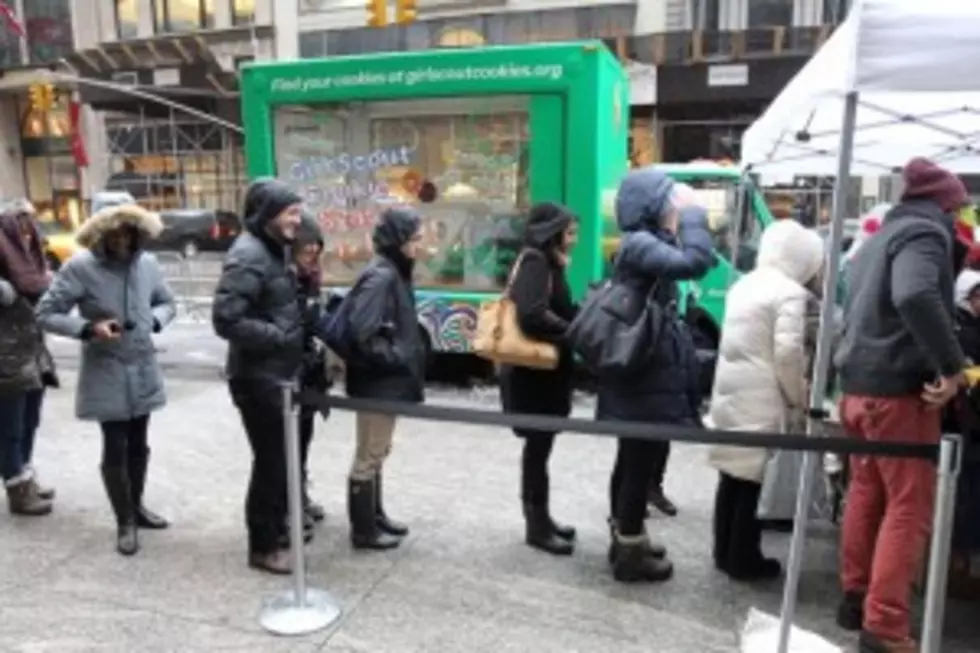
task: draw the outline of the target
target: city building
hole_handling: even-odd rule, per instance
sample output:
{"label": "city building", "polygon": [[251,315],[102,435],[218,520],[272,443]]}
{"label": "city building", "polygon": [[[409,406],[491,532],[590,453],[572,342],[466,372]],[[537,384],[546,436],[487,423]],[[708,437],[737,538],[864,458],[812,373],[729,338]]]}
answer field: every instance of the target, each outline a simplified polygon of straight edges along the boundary
{"label": "city building", "polygon": [[637,163],[665,160],[682,161],[696,158],[736,156],[740,134],[796,72],[842,18],[848,0],[422,0],[415,23],[377,28],[365,25],[365,3],[361,0],[299,0],[300,28],[298,51],[301,58],[429,48],[600,38],[615,49],[629,69],[631,78],[632,156]]}
{"label": "city building", "polygon": [[[236,68],[249,60],[296,57],[298,37],[296,3],[267,0],[5,0],[14,22],[0,20],[0,169],[1,197],[27,196],[45,213],[70,224],[84,218],[91,194],[106,187],[129,191],[150,208],[186,207],[239,208],[245,181]],[[36,102],[39,85],[53,89],[50,103]]]}
{"label": "city building", "polygon": [[72,151],[72,135],[77,126],[78,106],[73,104],[69,90],[59,91],[50,98],[51,111],[37,111],[28,96],[29,85],[40,80],[47,67],[73,51],[72,0],[6,0],[4,7],[10,10],[11,18],[0,17],[0,181],[0,198],[31,196],[42,211],[79,212],[82,181]]}

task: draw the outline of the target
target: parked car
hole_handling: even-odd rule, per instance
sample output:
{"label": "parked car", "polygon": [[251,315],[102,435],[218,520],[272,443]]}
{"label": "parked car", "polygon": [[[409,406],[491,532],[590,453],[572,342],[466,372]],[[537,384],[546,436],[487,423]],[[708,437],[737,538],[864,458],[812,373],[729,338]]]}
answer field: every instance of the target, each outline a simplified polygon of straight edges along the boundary
{"label": "parked car", "polygon": [[191,258],[202,252],[225,252],[241,230],[241,222],[237,215],[229,211],[194,209],[160,211],[160,215],[165,229],[159,238],[149,243],[153,250],[179,252],[184,258]]}

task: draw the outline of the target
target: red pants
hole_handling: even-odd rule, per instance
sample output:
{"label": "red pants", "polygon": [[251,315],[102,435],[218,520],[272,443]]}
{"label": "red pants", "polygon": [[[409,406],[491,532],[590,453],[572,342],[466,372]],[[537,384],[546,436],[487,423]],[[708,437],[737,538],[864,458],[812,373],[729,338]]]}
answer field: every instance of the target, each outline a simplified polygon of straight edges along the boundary
{"label": "red pants", "polygon": [[[843,524],[841,554],[841,576],[844,592],[866,593],[864,608],[864,630],[891,641],[909,638],[909,604],[912,585],[927,542],[932,514],[936,471],[932,461],[853,455],[850,462],[850,478]],[[840,407],[841,422],[849,436],[871,441],[937,443],[941,437],[940,411],[928,409],[918,396],[888,398],[844,395]]]}

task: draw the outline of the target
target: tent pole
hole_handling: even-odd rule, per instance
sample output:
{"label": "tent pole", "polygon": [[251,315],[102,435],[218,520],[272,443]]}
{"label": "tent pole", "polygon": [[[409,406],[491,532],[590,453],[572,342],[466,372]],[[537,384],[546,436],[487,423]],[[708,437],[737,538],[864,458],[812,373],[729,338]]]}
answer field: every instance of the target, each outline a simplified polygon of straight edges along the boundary
{"label": "tent pole", "polygon": [[[843,235],[844,215],[848,192],[859,94],[853,91],[845,96],[837,174],[834,188],[830,236],[823,281],[823,300],[821,306],[818,341],[809,401],[810,409],[807,424],[807,435],[819,436],[823,427],[823,410],[835,328],[836,290]],[[794,525],[781,609],[778,653],[788,653],[791,629],[795,616],[799,583],[803,558],[809,510],[812,498],[813,482],[821,458],[816,452],[805,452],[798,492]]]}

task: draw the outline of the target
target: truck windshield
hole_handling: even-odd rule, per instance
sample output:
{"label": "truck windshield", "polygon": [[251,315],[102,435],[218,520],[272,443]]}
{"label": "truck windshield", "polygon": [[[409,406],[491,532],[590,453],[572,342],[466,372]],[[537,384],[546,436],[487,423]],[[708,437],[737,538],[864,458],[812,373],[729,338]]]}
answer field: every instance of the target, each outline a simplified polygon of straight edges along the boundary
{"label": "truck windshield", "polygon": [[715,242],[716,249],[726,254],[730,252],[734,243],[732,236],[734,232],[732,226],[737,222],[736,217],[738,190],[738,179],[701,179],[684,179],[682,182],[694,189],[700,203],[707,209],[709,225]]}

